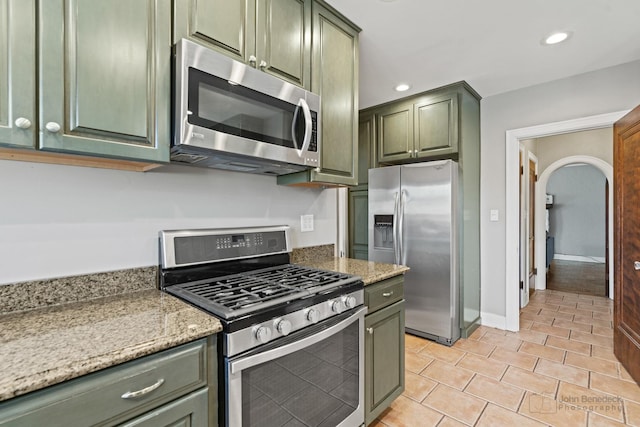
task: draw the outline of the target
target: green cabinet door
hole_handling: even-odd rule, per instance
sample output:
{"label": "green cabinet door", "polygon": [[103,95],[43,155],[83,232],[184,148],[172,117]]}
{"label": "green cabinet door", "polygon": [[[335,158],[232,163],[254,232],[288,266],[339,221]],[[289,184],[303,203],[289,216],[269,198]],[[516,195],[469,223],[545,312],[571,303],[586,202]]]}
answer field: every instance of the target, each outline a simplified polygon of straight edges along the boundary
{"label": "green cabinet door", "polygon": [[458,152],[458,94],[454,92],[440,96],[423,98],[414,104],[415,117],[414,138],[414,157],[424,158],[454,154]]}
{"label": "green cabinet door", "polygon": [[413,125],[414,121],[414,115],[413,104],[409,103],[403,103],[399,104],[392,104],[382,108],[376,112],[377,118],[378,154],[378,162],[383,163],[404,160],[413,157],[414,143]]}
{"label": "green cabinet door", "polygon": [[404,374],[404,346],[405,342],[404,331],[405,322],[404,315],[404,300],[403,300],[365,316],[365,425],[369,424],[389,406],[404,390],[405,379]]}
{"label": "green cabinet door", "polygon": [[311,0],[206,0],[174,0],[174,43],[183,38],[188,38],[198,43],[219,51],[233,58],[302,87],[310,89],[311,47]]}
{"label": "green cabinet door", "polygon": [[358,139],[358,185],[368,184],[368,170],[377,167],[376,126],[375,115],[371,113],[359,113],[359,124],[358,128],[359,132]]}
{"label": "green cabinet door", "polygon": [[170,110],[171,0],[140,1],[116,0],[101,2],[86,0],[39,0],[39,15],[44,18],[39,21],[39,66],[40,148],[45,150],[168,163],[170,140]]}
{"label": "green cabinet door", "polygon": [[349,217],[348,221],[349,235],[349,258],[368,260],[368,194],[367,185],[362,185],[349,190],[348,213]]}
{"label": "green cabinet door", "polygon": [[0,6],[0,146],[35,148],[37,132],[36,99],[36,78],[35,71],[36,65],[35,28],[36,22],[35,13],[36,7],[35,0],[2,0]]}
{"label": "green cabinet door", "polygon": [[351,24],[332,9],[319,2],[314,2],[312,12],[313,29],[312,44],[312,77],[311,90],[321,96],[321,128],[319,132],[321,156],[319,168],[312,170],[278,177],[278,183],[288,185],[306,185],[310,183],[333,186],[348,185],[357,185],[358,181],[358,38],[359,29]]}

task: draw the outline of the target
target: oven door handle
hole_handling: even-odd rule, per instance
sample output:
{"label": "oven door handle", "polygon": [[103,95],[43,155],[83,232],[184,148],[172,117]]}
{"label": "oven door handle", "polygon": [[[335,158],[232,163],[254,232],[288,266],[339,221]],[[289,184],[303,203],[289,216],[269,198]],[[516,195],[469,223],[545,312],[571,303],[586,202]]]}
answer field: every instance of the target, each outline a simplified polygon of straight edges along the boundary
{"label": "oven door handle", "polygon": [[363,307],[358,310],[342,321],[334,325],[315,334],[298,341],[260,353],[255,354],[229,363],[230,374],[235,374],[243,370],[278,358],[295,352],[317,343],[331,336],[355,322],[363,318],[367,311],[367,307]]}

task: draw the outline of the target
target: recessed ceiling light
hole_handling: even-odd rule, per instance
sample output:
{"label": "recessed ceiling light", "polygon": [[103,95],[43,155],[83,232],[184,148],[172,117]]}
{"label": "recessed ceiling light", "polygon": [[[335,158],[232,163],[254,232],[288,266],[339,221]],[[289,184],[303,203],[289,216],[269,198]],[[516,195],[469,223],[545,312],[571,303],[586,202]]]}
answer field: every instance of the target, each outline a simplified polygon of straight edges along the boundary
{"label": "recessed ceiling light", "polygon": [[571,35],[571,32],[565,31],[558,31],[560,32],[555,32],[550,34],[542,39],[541,44],[546,45],[552,45],[560,43],[564,41],[568,40]]}
{"label": "recessed ceiling light", "polygon": [[398,84],[394,89],[399,92],[407,91],[410,87],[408,84]]}

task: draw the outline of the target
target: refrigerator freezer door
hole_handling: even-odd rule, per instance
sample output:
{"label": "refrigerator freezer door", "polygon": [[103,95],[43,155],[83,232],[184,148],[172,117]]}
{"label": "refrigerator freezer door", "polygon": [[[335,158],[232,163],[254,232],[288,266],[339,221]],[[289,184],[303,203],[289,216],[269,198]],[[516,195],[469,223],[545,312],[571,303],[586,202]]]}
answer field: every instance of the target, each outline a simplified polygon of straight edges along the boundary
{"label": "refrigerator freezer door", "polygon": [[368,195],[369,199],[368,240],[368,252],[370,261],[394,264],[399,262],[399,248],[396,241],[398,228],[397,215],[400,187],[400,166],[392,166],[390,167],[378,168],[369,170],[369,190]]}
{"label": "refrigerator freezer door", "polygon": [[402,224],[402,243],[401,264],[408,265],[411,269],[405,274],[406,328],[417,334],[429,337],[450,345],[459,338],[458,292],[457,261],[457,239],[456,215],[457,199],[457,164],[450,160],[402,166],[401,172],[401,190],[403,205],[400,209],[403,213]]}

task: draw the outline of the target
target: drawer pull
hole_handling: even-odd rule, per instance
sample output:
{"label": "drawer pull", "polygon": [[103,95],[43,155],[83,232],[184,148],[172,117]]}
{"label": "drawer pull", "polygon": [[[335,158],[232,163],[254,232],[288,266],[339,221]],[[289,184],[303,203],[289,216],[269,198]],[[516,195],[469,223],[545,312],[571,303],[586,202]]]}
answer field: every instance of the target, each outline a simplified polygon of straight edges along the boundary
{"label": "drawer pull", "polygon": [[391,292],[385,292],[382,294],[384,298],[385,297],[389,297],[393,295],[393,291],[389,291]]}
{"label": "drawer pull", "polygon": [[372,335],[374,331],[373,328],[369,327],[370,328],[366,328],[367,332],[371,335]]}
{"label": "drawer pull", "polygon": [[155,390],[161,386],[164,382],[164,379],[161,378],[155,383],[149,386],[139,390],[131,392],[132,391],[125,392],[121,397],[121,398],[126,399],[130,399],[139,397],[149,393]]}

